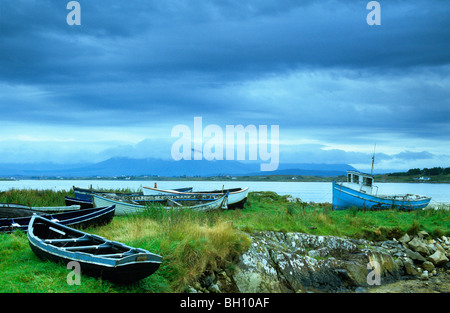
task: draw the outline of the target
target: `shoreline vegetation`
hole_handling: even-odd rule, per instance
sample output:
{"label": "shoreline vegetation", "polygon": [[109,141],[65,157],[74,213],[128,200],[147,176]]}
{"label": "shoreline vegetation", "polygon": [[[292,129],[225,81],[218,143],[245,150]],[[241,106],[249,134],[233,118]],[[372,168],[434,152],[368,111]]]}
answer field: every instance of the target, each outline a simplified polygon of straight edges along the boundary
{"label": "shoreline vegetation", "polygon": [[[186,292],[187,287],[199,281],[205,273],[219,269],[232,270],[240,255],[247,251],[251,243],[248,235],[256,231],[299,232],[316,235],[333,236],[378,241],[399,238],[405,234],[414,235],[424,230],[432,237],[450,236],[450,211],[447,206],[442,210],[427,209],[418,211],[404,212],[395,210],[375,211],[348,210],[333,211],[330,203],[307,203],[289,196],[281,196],[273,192],[250,192],[244,209],[228,210],[208,212],[196,212],[189,210],[170,211],[152,208],[140,214],[127,216],[116,216],[110,224],[100,227],[90,228],[85,231],[132,246],[140,247],[163,256],[163,262],[159,270],[149,277],[132,285],[123,286],[82,275],[82,285],[69,285],[66,278],[70,271],[63,266],[49,262],[42,262],[35,256],[29,247],[26,234],[19,231],[9,234],[0,234],[0,284],[3,292],[87,292],[91,293],[140,292]],[[74,196],[73,189],[69,192],[48,190],[14,189],[0,193],[0,202],[18,203],[35,206],[55,206],[64,205],[64,196]],[[121,189],[115,192],[135,192]]]}
{"label": "shoreline vegetation", "polygon": [[[267,175],[238,176],[232,175],[222,175],[205,177],[203,176],[190,176],[186,175],[174,177],[154,176],[150,175],[130,176],[125,175],[113,177],[104,177],[102,176],[86,177],[37,176],[0,178],[0,181],[9,181],[30,179],[33,180],[118,180],[161,181],[237,181],[294,182],[330,182],[335,181],[339,182],[346,181],[346,175],[336,176],[318,176],[296,175],[272,175],[268,173]],[[445,168],[439,167],[416,169],[411,169],[405,172],[399,172],[379,174],[374,174],[375,182],[384,183],[450,183],[450,167]]]}

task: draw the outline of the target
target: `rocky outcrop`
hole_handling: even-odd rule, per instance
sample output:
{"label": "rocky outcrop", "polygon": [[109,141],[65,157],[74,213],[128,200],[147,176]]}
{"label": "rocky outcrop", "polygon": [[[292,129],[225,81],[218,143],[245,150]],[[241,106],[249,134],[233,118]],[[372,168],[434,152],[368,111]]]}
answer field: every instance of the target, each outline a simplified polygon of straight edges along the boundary
{"label": "rocky outcrop", "polygon": [[318,236],[302,233],[287,233],[266,231],[251,233],[251,246],[234,264],[225,270],[220,269],[206,273],[195,285],[188,288],[192,292],[231,292],[254,293],[293,292],[340,292],[365,291],[372,286],[385,285],[406,278],[414,278],[425,281],[439,272],[450,273],[450,240],[445,236],[432,240],[424,231],[415,236],[405,235],[398,239],[376,242],[328,236]]}
{"label": "rocky outcrop", "polygon": [[[343,292],[356,289],[361,286],[367,286],[377,278],[390,281],[398,279],[400,275],[399,267],[390,254],[380,251],[360,247],[361,242],[330,236],[317,236],[300,233],[259,232],[252,235],[252,246],[242,257],[233,277],[240,292],[291,292],[314,291],[326,291]],[[380,270],[370,277],[369,273]]]}

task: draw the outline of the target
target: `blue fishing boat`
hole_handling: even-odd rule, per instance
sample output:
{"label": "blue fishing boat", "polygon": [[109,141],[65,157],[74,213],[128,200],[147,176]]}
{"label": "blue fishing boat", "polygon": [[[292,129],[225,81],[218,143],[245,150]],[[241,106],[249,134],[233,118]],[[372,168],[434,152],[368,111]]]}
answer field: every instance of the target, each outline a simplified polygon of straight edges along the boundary
{"label": "blue fishing boat", "polygon": [[347,209],[353,207],[360,209],[376,210],[396,208],[402,210],[415,210],[424,208],[429,204],[431,197],[413,194],[393,195],[378,195],[378,187],[373,184],[375,178],[371,175],[355,171],[347,171],[347,182],[341,183],[337,183],[333,181],[332,186],[333,209],[338,210]]}

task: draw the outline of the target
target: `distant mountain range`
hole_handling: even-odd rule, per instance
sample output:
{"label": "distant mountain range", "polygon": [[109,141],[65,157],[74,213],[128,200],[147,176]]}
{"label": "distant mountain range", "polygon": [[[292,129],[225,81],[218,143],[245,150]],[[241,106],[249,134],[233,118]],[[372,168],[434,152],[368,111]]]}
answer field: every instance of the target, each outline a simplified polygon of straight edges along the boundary
{"label": "distant mountain range", "polygon": [[291,175],[318,176],[334,176],[345,175],[347,170],[355,170],[352,166],[345,164],[320,164],[290,163],[280,164],[276,171],[266,172],[260,172],[260,164],[251,164],[235,161],[179,160],[181,161],[166,160],[147,158],[149,159],[134,159],[122,157],[108,159],[101,162],[89,164],[68,164],[64,165],[49,163],[9,164],[0,164],[0,177],[54,177],[58,176],[65,177],[92,177],[145,176],[165,176],[169,177],[190,176],[201,176],[199,177],[226,175],[241,176]]}

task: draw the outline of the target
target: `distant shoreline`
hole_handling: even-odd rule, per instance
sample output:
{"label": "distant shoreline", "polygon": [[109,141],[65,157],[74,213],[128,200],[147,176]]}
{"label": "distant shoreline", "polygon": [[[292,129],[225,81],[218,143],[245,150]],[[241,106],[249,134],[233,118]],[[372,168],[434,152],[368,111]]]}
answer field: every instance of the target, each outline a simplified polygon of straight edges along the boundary
{"label": "distant shoreline", "polygon": [[[329,182],[336,181],[341,182],[346,180],[345,175],[332,177],[293,175],[240,176],[225,175],[223,176],[211,176],[207,177],[189,176],[172,177],[152,176],[134,176],[104,177],[99,176],[91,177],[68,177],[52,176],[38,177],[34,176],[28,177],[6,178],[0,178],[0,181],[36,180],[95,180],[102,181],[106,180],[129,181],[229,181],[280,182]],[[415,180],[413,176],[392,176],[388,174],[380,174],[374,175],[375,179],[375,183],[412,183],[423,184],[421,183],[433,184],[450,183],[450,177],[438,177],[436,181],[432,176],[430,180],[422,181]]]}

